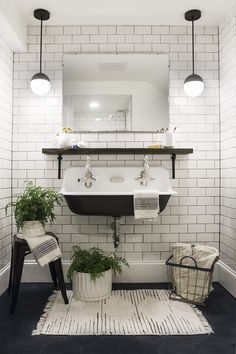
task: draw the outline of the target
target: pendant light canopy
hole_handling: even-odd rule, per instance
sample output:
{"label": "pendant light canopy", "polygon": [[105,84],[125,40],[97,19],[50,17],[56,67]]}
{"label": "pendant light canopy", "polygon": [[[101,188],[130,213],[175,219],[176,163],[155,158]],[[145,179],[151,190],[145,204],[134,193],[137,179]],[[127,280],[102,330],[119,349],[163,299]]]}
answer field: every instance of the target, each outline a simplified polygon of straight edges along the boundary
{"label": "pendant light canopy", "polygon": [[202,92],[204,88],[204,84],[203,80],[200,75],[195,74],[194,51],[194,21],[195,21],[201,18],[201,11],[199,10],[191,10],[185,13],[185,19],[192,22],[192,67],[193,73],[186,78],[184,82],[184,90],[187,96],[194,97],[199,96]]}
{"label": "pendant light canopy", "polygon": [[34,16],[36,19],[41,21],[40,34],[40,71],[34,75],[33,76],[31,80],[31,88],[34,93],[41,96],[45,95],[49,92],[50,86],[50,80],[46,74],[42,73],[42,37],[43,21],[47,21],[50,17],[50,13],[46,10],[42,9],[38,9],[34,11]]}

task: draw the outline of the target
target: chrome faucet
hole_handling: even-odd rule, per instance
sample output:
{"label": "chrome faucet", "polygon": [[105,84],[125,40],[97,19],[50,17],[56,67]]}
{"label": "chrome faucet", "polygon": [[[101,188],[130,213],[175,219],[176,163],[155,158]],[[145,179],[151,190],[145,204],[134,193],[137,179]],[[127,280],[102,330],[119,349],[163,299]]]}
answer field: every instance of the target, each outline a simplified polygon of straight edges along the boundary
{"label": "chrome faucet", "polygon": [[155,180],[155,178],[151,177],[150,176],[150,169],[148,161],[148,157],[146,154],[144,157],[143,165],[143,169],[140,173],[140,176],[135,180],[139,181],[140,185],[142,185],[147,186],[148,182],[148,181]]}
{"label": "chrome faucet", "polygon": [[92,184],[92,182],[96,181],[97,179],[94,177],[93,177],[91,169],[90,161],[91,159],[89,155],[88,154],[86,161],[85,172],[84,177],[83,177],[79,180],[84,181],[85,181],[85,187],[87,188],[91,188]]}

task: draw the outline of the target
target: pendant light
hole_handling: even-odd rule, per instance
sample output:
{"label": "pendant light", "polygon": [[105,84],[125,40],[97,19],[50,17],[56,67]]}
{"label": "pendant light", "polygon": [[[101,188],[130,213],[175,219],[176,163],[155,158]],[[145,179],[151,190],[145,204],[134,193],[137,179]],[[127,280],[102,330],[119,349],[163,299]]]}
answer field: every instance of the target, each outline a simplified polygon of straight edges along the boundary
{"label": "pendant light", "polygon": [[34,16],[36,19],[41,21],[40,32],[40,70],[38,73],[34,74],[31,80],[31,88],[34,93],[40,96],[46,95],[49,91],[50,87],[50,80],[46,74],[42,73],[42,39],[43,21],[47,21],[50,17],[50,13],[46,10],[42,9],[36,9],[34,12]]}
{"label": "pendant light", "polygon": [[194,57],[194,21],[195,21],[201,18],[201,11],[199,10],[191,10],[185,13],[185,19],[192,22],[192,69],[193,73],[186,78],[184,82],[184,90],[187,96],[194,97],[199,96],[202,92],[204,88],[204,84],[203,80],[200,75],[195,74]]}

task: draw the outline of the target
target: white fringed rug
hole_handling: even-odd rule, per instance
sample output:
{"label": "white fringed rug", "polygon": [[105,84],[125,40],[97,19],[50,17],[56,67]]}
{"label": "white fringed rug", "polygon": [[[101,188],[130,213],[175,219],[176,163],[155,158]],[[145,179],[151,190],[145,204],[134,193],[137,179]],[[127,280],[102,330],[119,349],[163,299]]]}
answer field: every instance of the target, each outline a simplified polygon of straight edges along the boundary
{"label": "white fringed rug", "polygon": [[65,305],[61,296],[60,292],[55,292],[49,299],[44,311],[37,325],[37,329],[33,331],[32,335],[38,335],[42,334],[47,335],[189,335],[208,334],[213,332],[210,326],[200,311],[194,306],[182,302],[170,300],[168,290],[161,290],[152,289],[150,290],[119,290],[113,291],[111,297],[103,301],[89,302],[76,301],[72,295],[72,291],[68,291],[69,305]]}

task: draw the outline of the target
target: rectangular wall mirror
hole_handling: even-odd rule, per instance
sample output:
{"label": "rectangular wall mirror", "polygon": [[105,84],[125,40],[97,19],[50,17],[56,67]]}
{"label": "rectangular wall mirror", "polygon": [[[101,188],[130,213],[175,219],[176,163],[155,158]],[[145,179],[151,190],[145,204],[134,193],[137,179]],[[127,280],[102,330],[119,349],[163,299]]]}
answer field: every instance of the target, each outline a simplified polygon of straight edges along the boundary
{"label": "rectangular wall mirror", "polygon": [[162,54],[92,54],[87,54],[65,55],[63,66],[63,126],[69,126],[76,132],[88,132],[101,131],[105,132],[116,131],[156,131],[165,128],[169,125],[169,106],[168,102],[169,88],[169,60],[168,55]]}

